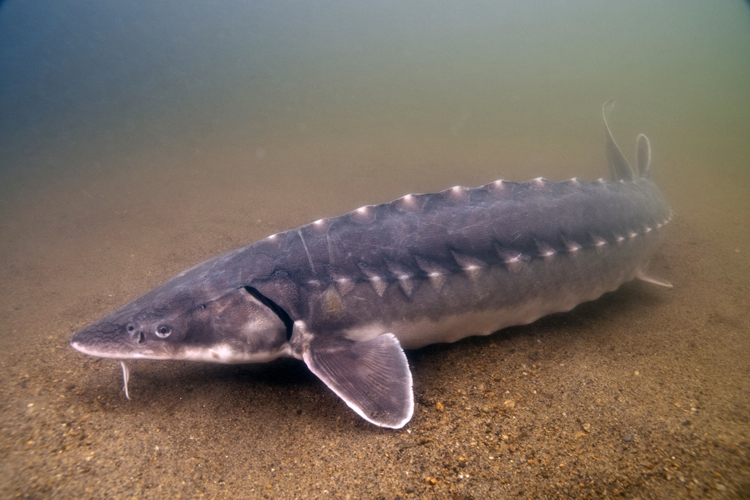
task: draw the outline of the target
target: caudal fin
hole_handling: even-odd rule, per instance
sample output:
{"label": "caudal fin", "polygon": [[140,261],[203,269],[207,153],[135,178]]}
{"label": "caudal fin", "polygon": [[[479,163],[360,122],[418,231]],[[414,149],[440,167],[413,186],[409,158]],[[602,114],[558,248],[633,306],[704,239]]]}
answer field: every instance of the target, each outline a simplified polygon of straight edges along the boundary
{"label": "caudal fin", "polygon": [[[607,118],[614,106],[614,98],[604,103],[602,112],[607,135],[606,153],[608,165],[614,180],[632,181],[635,177],[635,173],[615,141],[608,124]],[[638,173],[642,177],[646,177],[650,176],[651,159],[651,149],[649,140],[644,134],[640,134],[637,138],[636,147],[636,153]]]}
{"label": "caudal fin", "polygon": [[[602,109],[602,113],[607,136],[606,152],[607,162],[611,173],[614,180],[632,181],[635,177],[634,171],[616,143],[607,122],[607,118],[609,114],[614,106],[614,99],[610,99],[609,101],[605,102]],[[649,150],[649,158],[650,156],[650,148]]]}
{"label": "caudal fin", "polygon": [[651,149],[649,140],[644,134],[640,134],[637,138],[637,164],[640,177],[646,177],[650,176],[651,156]]}

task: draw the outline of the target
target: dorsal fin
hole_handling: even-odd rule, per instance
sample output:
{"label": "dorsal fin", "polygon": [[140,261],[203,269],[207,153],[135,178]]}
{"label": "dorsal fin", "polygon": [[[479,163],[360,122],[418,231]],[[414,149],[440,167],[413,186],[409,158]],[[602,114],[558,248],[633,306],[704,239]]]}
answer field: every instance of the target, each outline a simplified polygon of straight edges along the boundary
{"label": "dorsal fin", "polygon": [[606,154],[608,164],[614,180],[632,181],[634,178],[634,173],[631,167],[616,143],[613,137],[607,122],[607,117],[614,106],[614,99],[611,99],[603,105],[602,113],[607,135]]}
{"label": "dorsal fin", "polygon": [[649,140],[644,134],[640,134],[637,138],[637,164],[639,175],[642,177],[647,177],[650,175],[651,155],[651,149]]}

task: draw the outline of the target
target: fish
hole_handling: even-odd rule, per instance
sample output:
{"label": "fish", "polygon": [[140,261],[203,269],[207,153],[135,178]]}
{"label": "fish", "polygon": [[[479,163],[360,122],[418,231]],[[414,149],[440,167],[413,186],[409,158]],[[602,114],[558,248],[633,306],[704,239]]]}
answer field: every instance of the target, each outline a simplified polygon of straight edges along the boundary
{"label": "fish", "polygon": [[500,180],[475,188],[456,186],[434,194],[408,194],[387,204],[364,206],[342,216],[322,219],[271,236],[192,267],[103,318],[79,330],[71,337],[71,346],[83,354],[120,360],[127,399],[130,359],[187,360],[220,363],[264,363],[284,356],[302,360],[311,371],[364,420],[381,427],[399,429],[411,420],[414,410],[413,381],[405,351],[436,343],[452,343],[469,336],[488,335],[510,326],[527,324],[549,314],[568,311],[636,279],[671,288],[671,284],[646,273],[674,214],[651,178],[651,145],[643,133],[636,140],[637,172],[633,170],[613,138],[607,119],[615,101],[607,101],[601,109],[606,133],[606,156],[612,180],[550,182],[542,177],[519,183]]}

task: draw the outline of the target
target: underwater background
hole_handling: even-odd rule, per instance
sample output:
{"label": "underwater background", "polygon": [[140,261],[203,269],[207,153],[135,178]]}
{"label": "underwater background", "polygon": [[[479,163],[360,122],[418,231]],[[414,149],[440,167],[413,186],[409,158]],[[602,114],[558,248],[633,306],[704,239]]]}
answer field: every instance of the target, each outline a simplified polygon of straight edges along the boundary
{"label": "underwater background", "polygon": [[[78,0],[0,1],[0,372],[0,498],[480,498],[503,497],[750,498],[750,45],[750,5],[742,1],[547,0],[474,2],[178,1],[87,2]],[[646,133],[653,147],[653,175],[676,214],[651,272],[675,284],[671,290],[636,282],[572,311],[492,335],[408,352],[417,402],[414,419],[401,431],[379,429],[361,420],[295,359],[254,366],[226,366],[179,362],[135,362],[126,401],[118,362],[82,356],[67,345],[72,333],[196,263],[286,229],[414,192],[435,192],[454,185],[476,186],[501,178],[518,182],[537,177],[594,179],[607,175],[601,105],[612,97],[618,102],[609,122],[623,152],[634,164],[635,136]]]}

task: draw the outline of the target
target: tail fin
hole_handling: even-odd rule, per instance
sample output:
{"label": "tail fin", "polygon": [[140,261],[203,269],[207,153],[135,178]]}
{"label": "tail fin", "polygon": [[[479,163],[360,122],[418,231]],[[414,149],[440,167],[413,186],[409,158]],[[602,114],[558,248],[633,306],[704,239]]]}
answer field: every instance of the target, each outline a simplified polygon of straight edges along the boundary
{"label": "tail fin", "polygon": [[[614,106],[614,99],[611,99],[603,105],[602,113],[607,135],[606,154],[607,162],[614,180],[632,181],[635,176],[633,170],[616,143],[613,137],[607,122],[607,117]],[[650,148],[648,148],[648,156],[650,159]],[[639,150],[639,168],[640,166],[640,148]],[[646,145],[648,143],[646,138]]]}

